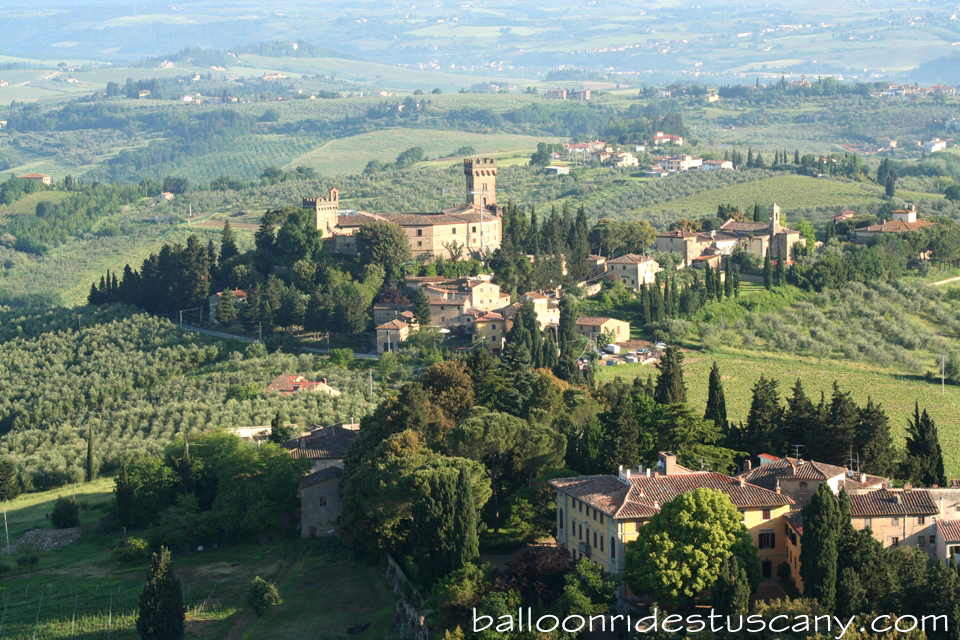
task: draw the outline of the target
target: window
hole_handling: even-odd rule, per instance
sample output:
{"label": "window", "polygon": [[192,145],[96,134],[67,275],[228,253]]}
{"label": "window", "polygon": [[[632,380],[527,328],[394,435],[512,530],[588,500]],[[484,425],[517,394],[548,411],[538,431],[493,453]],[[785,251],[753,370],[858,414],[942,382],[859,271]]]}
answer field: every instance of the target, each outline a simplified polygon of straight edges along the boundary
{"label": "window", "polygon": [[774,549],[776,546],[775,533],[771,531],[764,531],[759,534],[759,538],[758,543],[759,545],[759,549]]}
{"label": "window", "polygon": [[318,499],[318,505],[323,507],[327,506],[327,497],[325,496],[319,496]]}
{"label": "window", "polygon": [[761,564],[762,571],[762,575],[764,579],[768,579],[772,578],[772,562],[769,560],[764,560]]}
{"label": "window", "polygon": [[801,492],[808,491],[808,483],[802,480],[799,484],[799,489]]}
{"label": "window", "polygon": [[571,529],[574,533],[575,535],[576,529],[576,522],[572,517],[571,520]]}
{"label": "window", "polygon": [[892,537],[891,540],[891,546],[894,547],[898,547],[899,545],[899,538],[897,537]]}
{"label": "window", "polygon": [[762,516],[763,520],[767,520],[771,519],[771,510],[769,509],[764,509],[762,512]]}
{"label": "window", "polygon": [[559,510],[559,527],[562,531],[563,527],[564,517],[563,510],[561,507]]}
{"label": "window", "polygon": [[605,551],[604,550],[604,536],[601,535],[599,539],[600,543],[600,545],[599,547],[601,552]]}
{"label": "window", "polygon": [[421,229],[417,229],[416,234],[418,236],[422,236],[423,234],[423,230]]}
{"label": "window", "polygon": [[583,530],[582,523],[580,523],[578,529],[579,533],[578,538],[581,540],[583,540]]}
{"label": "window", "polygon": [[452,230],[452,234],[455,235],[457,232],[456,228],[453,228]]}
{"label": "window", "polygon": [[616,559],[616,540],[615,538],[611,538],[611,549],[610,554],[612,559]]}
{"label": "window", "polygon": [[477,227],[475,226],[472,227],[472,232],[476,233],[477,231]]}
{"label": "window", "polygon": [[581,514],[583,511],[583,504],[582,502],[578,502],[578,509]]}
{"label": "window", "polygon": [[497,325],[496,324],[492,324],[492,329],[495,330],[497,329]]}
{"label": "window", "polygon": [[917,538],[917,546],[922,547],[926,546],[927,542],[926,540],[926,536],[920,534]]}
{"label": "window", "polygon": [[598,542],[598,535],[596,531],[594,531],[593,534],[593,545],[596,549]]}
{"label": "window", "polygon": [[418,241],[417,245],[418,247],[422,247],[422,241]]}
{"label": "window", "polygon": [[920,525],[924,525],[926,520],[927,519],[923,516],[919,516],[918,519],[918,524]]}
{"label": "window", "polygon": [[935,546],[936,544],[936,535],[930,535],[929,538],[929,545],[931,546]]}
{"label": "window", "polygon": [[601,512],[599,518],[600,524],[603,524],[604,522],[604,516]]}
{"label": "window", "polygon": [[891,520],[891,525],[893,526],[897,526],[901,523],[899,517],[892,517]]}
{"label": "window", "polygon": [[595,509],[593,509],[593,515],[592,513],[593,519],[595,522],[598,518],[597,510]]}
{"label": "window", "polygon": [[865,528],[872,528],[872,518],[865,518],[864,520],[864,524]]}

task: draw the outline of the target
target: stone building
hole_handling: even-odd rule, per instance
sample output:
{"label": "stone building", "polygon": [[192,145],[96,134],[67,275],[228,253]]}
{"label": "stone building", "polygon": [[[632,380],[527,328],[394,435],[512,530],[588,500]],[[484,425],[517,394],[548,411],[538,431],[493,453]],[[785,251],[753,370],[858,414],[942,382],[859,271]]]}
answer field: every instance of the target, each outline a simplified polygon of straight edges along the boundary
{"label": "stone building", "polygon": [[449,259],[459,253],[464,257],[486,255],[499,248],[502,240],[502,208],[496,203],[496,187],[497,165],[494,158],[464,159],[463,169],[466,189],[466,203],[437,212],[415,213],[375,213],[341,209],[338,189],[331,189],[327,198],[303,198],[302,207],[316,212],[316,227],[329,242],[336,253],[356,254],[355,232],[363,226],[377,220],[384,220],[396,223],[405,229],[413,258],[426,259],[442,256]]}
{"label": "stone building", "polygon": [[339,484],[344,472],[340,467],[332,466],[309,474],[303,478],[298,487],[298,492],[301,499],[301,537],[308,538],[335,535],[336,531],[335,527],[336,521],[342,512],[342,505]]}
{"label": "stone building", "polygon": [[628,287],[635,290],[644,285],[653,284],[656,280],[656,275],[660,270],[660,264],[650,257],[634,254],[629,254],[606,261],[606,272],[609,278],[619,280]]}

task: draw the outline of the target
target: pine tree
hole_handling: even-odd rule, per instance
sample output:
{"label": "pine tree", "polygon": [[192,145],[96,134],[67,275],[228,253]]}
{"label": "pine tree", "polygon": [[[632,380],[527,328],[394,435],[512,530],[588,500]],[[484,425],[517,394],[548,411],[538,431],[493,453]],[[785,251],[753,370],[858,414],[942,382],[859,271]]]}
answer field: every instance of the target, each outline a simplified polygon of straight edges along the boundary
{"label": "pine tree", "polygon": [[850,393],[841,391],[836,380],[833,385],[833,392],[825,427],[825,446],[822,450],[823,455],[821,461],[837,465],[845,465],[855,442],[858,419],[858,408],[852,399]]}
{"label": "pine tree", "polygon": [[780,402],[778,390],[778,381],[761,376],[752,389],[752,399],[746,426],[747,445],[752,453],[770,453],[780,456],[785,448],[784,435],[782,428],[784,410]]}
{"label": "pine tree", "polygon": [[800,155],[798,150],[795,150],[794,159],[794,165],[800,165]]}
{"label": "pine tree", "polygon": [[727,422],[727,412],[725,402],[725,397],[720,372],[716,361],[714,361],[710,371],[708,387],[708,396],[706,409],[704,419],[711,420],[720,428],[725,430]]}
{"label": "pine tree", "polygon": [[880,404],[875,404],[869,396],[866,406],[860,409],[858,413],[858,421],[855,437],[855,448],[860,454],[860,468],[872,474],[884,477],[891,477],[895,471],[896,463],[896,453],[890,431],[888,419]]}
{"label": "pine tree", "polygon": [[672,345],[667,347],[660,361],[656,366],[659,371],[654,396],[655,401],[660,404],[686,403],[686,388],[682,365],[684,356],[678,347]]}
{"label": "pine tree", "polygon": [[746,163],[747,168],[753,168],[754,166],[754,158],[752,150],[752,148],[748,148],[748,153]]}
{"label": "pine tree", "polygon": [[620,465],[635,468],[641,462],[639,441],[640,437],[639,428],[636,418],[634,403],[628,392],[622,392],[612,401],[610,411],[604,412],[600,417],[604,427],[605,434],[602,458],[605,472],[611,473],[617,470]]}
{"label": "pine tree", "polygon": [[841,533],[841,517],[836,498],[827,483],[822,483],[810,501],[803,509],[804,532],[801,553],[801,576],[805,587],[804,596],[815,598],[826,611],[833,612],[836,602],[836,597],[838,562],[838,544]]}
{"label": "pine tree", "polygon": [[230,260],[239,254],[234,232],[232,230],[229,220],[227,220],[222,231],[218,262],[222,279],[225,275],[224,270]]}
{"label": "pine tree", "polygon": [[735,616],[747,613],[749,609],[750,587],[746,572],[740,567],[736,556],[731,554],[725,561],[720,573],[711,590],[712,598],[712,607],[717,614],[724,616]]}
{"label": "pine tree", "polygon": [[461,464],[457,481],[453,519],[453,534],[455,538],[452,551],[451,571],[459,570],[469,563],[475,563],[479,556],[478,525],[477,511],[472,486],[465,465]]}
{"label": "pine tree", "polygon": [[885,182],[885,196],[889,198],[893,198],[896,193],[896,182],[894,176],[888,176]]}
{"label": "pine tree", "polygon": [[234,290],[228,289],[223,292],[217,305],[215,314],[218,322],[223,323],[230,323],[237,319],[237,311],[235,303]]}
{"label": "pine tree", "polygon": [[819,414],[811,400],[806,395],[799,377],[791,390],[791,395],[787,400],[787,406],[783,420],[783,436],[789,453],[792,453],[795,445],[800,447],[797,453],[801,456],[816,460],[814,443],[818,442],[820,429]]}
{"label": "pine tree", "polygon": [[917,484],[928,486],[936,484],[942,487],[946,485],[946,480],[942,452],[935,423],[929,416],[925,408],[921,413],[916,403],[914,418],[908,422],[908,434],[906,444],[906,454],[902,473],[905,479]]}
{"label": "pine tree", "polygon": [[0,458],[0,502],[10,501],[17,497],[21,492],[21,487],[18,478],[18,472],[16,462],[10,457]]}
{"label": "pine tree", "polygon": [[139,613],[136,624],[137,631],[143,640],[180,640],[184,637],[185,627],[185,609],[182,589],[180,581],[173,572],[170,551],[163,546],[159,553],[154,553],[147,573],[147,581],[140,595]]}
{"label": "pine tree", "polygon": [[122,462],[119,472],[115,479],[115,501],[117,516],[120,526],[129,527],[135,525],[135,490],[129,475],[126,462]]}

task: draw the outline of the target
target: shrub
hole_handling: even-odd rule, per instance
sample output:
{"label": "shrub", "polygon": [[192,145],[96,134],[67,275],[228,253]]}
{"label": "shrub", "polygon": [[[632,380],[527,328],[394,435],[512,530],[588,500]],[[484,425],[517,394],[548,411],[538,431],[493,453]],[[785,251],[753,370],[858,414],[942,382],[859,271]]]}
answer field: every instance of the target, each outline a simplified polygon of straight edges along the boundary
{"label": "shrub", "polygon": [[282,604],[282,600],[275,585],[257,576],[252,582],[248,590],[246,600],[248,607],[254,610],[258,617],[262,615],[271,607],[277,605]]}
{"label": "shrub", "polygon": [[59,497],[55,503],[50,518],[52,526],[57,529],[62,529],[76,527],[79,523],[79,506],[76,501],[71,498]]}
{"label": "shrub", "polygon": [[115,550],[114,555],[119,562],[126,564],[141,564],[147,561],[150,556],[150,550],[149,545],[145,539],[131,537],[127,539],[124,545]]}
{"label": "shrub", "polygon": [[18,557],[16,562],[19,567],[27,568],[32,571],[36,567],[39,562],[39,556],[35,554],[30,554],[28,555],[22,555]]}
{"label": "shrub", "polygon": [[334,366],[346,368],[354,359],[353,351],[351,349],[339,348],[331,349],[329,353],[331,362]]}

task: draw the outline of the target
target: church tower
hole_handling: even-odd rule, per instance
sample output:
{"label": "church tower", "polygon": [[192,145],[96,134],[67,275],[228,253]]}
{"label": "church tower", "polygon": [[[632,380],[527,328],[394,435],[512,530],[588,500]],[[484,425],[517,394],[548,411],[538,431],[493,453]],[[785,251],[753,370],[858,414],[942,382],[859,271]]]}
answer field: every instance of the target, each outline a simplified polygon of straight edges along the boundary
{"label": "church tower", "polygon": [[464,172],[466,179],[466,203],[477,208],[486,209],[496,204],[496,183],[497,167],[495,158],[464,159]]}
{"label": "church tower", "polygon": [[335,188],[330,188],[328,199],[318,198],[304,198],[302,201],[302,208],[315,211],[316,215],[316,227],[321,233],[323,238],[328,238],[334,236],[334,230],[338,223],[339,201],[339,191]]}
{"label": "church tower", "polygon": [[769,231],[772,241],[774,236],[782,230],[780,214],[781,216],[781,208],[774,202],[769,208]]}

